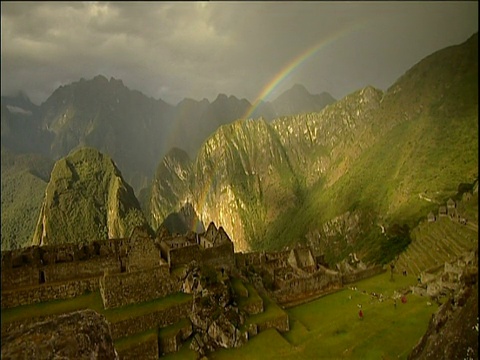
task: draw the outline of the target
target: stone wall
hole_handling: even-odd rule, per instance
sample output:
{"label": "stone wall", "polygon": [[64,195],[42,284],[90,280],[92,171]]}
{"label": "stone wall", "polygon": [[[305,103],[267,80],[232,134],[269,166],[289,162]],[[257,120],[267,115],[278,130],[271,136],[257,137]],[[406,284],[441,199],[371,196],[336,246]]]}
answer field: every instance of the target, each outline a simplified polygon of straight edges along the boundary
{"label": "stone wall", "polygon": [[319,271],[311,275],[301,278],[294,278],[290,280],[282,282],[281,288],[273,292],[275,298],[280,304],[284,304],[302,299],[307,299],[307,298],[320,295],[342,287],[342,280],[340,274],[332,274],[321,271]]}
{"label": "stone wall", "polygon": [[263,300],[259,297],[256,299],[249,299],[242,308],[246,312],[250,315],[258,314],[263,312],[264,311],[264,307]]}
{"label": "stone wall", "polygon": [[169,250],[168,255],[168,259],[170,266],[174,267],[178,265],[187,264],[194,260],[198,262],[201,261],[201,252],[199,244],[195,244],[191,245],[177,248],[173,248]]}
{"label": "stone wall", "polygon": [[157,338],[150,338],[141,343],[136,345],[129,348],[118,351],[119,359],[124,360],[142,359],[143,360],[157,360],[159,357],[159,350]]}
{"label": "stone wall", "polygon": [[33,246],[25,248],[2,252],[2,289],[15,289],[27,286],[34,286],[46,282],[54,282],[75,279],[79,277],[90,277],[102,275],[104,270],[117,272],[117,264],[120,269],[120,263],[118,259],[120,252],[126,253],[129,241],[125,239],[114,239],[110,240],[96,241],[88,244],[67,244],[44,246]]}
{"label": "stone wall", "polygon": [[226,269],[233,268],[235,266],[234,249],[232,242],[224,242],[223,244],[210,248],[202,250],[201,255],[201,261],[214,267],[218,268],[222,267]]}
{"label": "stone wall", "polygon": [[67,299],[74,298],[88,292],[98,291],[99,287],[99,278],[85,278],[83,279],[65,281],[61,283],[44,284],[31,287],[27,287],[14,290],[2,290],[2,309],[48,301],[60,299]]}
{"label": "stone wall", "polygon": [[21,267],[11,268],[2,267],[1,274],[2,287],[2,291],[28,286],[34,286],[39,284],[40,280],[38,267],[35,265],[26,265]]}
{"label": "stone wall", "polygon": [[257,266],[262,265],[266,262],[266,260],[265,253],[261,252],[253,252],[251,253],[235,253],[234,258],[235,256],[235,262],[237,267],[240,268],[247,267],[251,265]]}
{"label": "stone wall", "polygon": [[348,274],[343,274],[342,276],[342,280],[343,284],[346,284],[362,280],[366,278],[368,278],[386,271],[382,266],[378,265],[378,266],[371,267],[364,270],[363,270]]}
{"label": "stone wall", "polygon": [[[121,271],[120,262],[117,258],[110,256],[105,258],[99,257],[90,259],[86,261],[78,261],[54,264],[39,268],[38,271],[44,271],[44,279],[46,283],[62,281],[79,278],[90,277],[99,277],[104,275],[104,273],[118,273]],[[37,278],[39,277],[37,273]]]}
{"label": "stone wall", "polygon": [[113,339],[117,339],[146,331],[152,328],[163,327],[171,325],[188,316],[192,307],[192,301],[181,302],[166,309],[161,310],[116,322],[110,323],[111,334]]}
{"label": "stone wall", "polygon": [[[176,324],[159,330],[159,339],[158,337],[160,355],[162,355],[178,351],[183,342],[192,334],[192,325],[189,319],[180,327]],[[172,331],[171,327],[175,327],[174,331]]]}
{"label": "stone wall", "polygon": [[161,264],[160,248],[155,244],[154,240],[150,238],[146,232],[136,228],[133,232],[130,239],[130,244],[131,248],[128,254],[127,271],[136,271],[142,269],[155,267]]}
{"label": "stone wall", "polygon": [[272,328],[274,328],[281,332],[284,332],[289,331],[289,321],[288,314],[284,313],[284,314],[280,315],[277,317],[258,324],[258,332],[259,332]]}
{"label": "stone wall", "polygon": [[127,273],[111,274],[107,274],[100,279],[100,290],[105,309],[119,307],[135,303],[139,303],[163,297],[181,290],[181,282],[177,279],[170,276],[169,267],[166,265],[159,266],[149,269]]}

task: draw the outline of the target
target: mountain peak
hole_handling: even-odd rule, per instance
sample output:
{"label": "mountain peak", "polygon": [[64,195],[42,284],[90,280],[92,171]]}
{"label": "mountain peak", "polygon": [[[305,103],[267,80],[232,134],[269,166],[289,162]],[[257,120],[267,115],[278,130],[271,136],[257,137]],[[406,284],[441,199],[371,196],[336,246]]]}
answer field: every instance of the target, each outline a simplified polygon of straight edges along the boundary
{"label": "mountain peak", "polygon": [[220,93],[219,93],[217,97],[214,101],[216,102],[217,101],[226,101],[228,98],[226,94]]}
{"label": "mountain peak", "polygon": [[320,111],[326,106],[336,101],[329,93],[324,92],[320,95],[312,95],[302,84],[295,84],[276,98],[272,103],[275,112],[277,116],[290,115],[300,113],[316,111]]}
{"label": "mountain peak", "polygon": [[[57,161],[52,171],[34,236],[33,243],[39,245],[59,243],[81,242],[92,239],[98,239],[115,238],[129,236],[135,226],[144,226],[147,222],[131,187],[124,181],[120,172],[110,157],[90,147],[84,147],[73,151],[67,156]],[[71,224],[83,224],[79,227],[71,226]]]}
{"label": "mountain peak", "polygon": [[288,90],[286,91],[289,91],[299,93],[305,93],[310,94],[310,93],[306,88],[304,85],[296,83]]}
{"label": "mountain peak", "polygon": [[99,74],[100,75],[96,75],[93,79],[94,82],[104,83],[108,83],[108,79],[103,75]]}

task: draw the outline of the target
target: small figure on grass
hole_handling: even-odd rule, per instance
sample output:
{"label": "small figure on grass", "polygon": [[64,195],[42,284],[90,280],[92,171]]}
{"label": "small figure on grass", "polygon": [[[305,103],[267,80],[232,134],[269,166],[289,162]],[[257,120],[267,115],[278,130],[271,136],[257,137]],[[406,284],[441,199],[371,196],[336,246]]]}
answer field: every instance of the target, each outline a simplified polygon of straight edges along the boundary
{"label": "small figure on grass", "polygon": [[404,294],[401,298],[402,303],[405,304],[407,301],[407,299],[405,295]]}
{"label": "small figure on grass", "polygon": [[393,279],[394,271],[395,266],[394,263],[390,263],[390,272],[391,276],[390,277],[390,281],[391,281],[395,280]]}
{"label": "small figure on grass", "polygon": [[397,306],[397,300],[395,297],[394,302],[394,307],[396,310]]}
{"label": "small figure on grass", "polygon": [[358,315],[359,315],[359,319],[362,320],[363,320],[364,315],[362,309],[360,309]]}

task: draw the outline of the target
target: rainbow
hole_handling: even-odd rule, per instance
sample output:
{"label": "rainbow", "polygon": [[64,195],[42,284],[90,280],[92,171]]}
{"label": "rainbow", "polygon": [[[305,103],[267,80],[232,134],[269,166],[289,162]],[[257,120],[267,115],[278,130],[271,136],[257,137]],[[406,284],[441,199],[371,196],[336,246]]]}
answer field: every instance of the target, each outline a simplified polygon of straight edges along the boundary
{"label": "rainbow", "polygon": [[[328,38],[321,41],[308,48],[289,62],[266,84],[258,95],[255,100],[242,117],[242,119],[249,119],[250,117],[265,98],[267,98],[278,85],[308,59],[321,49],[338,40],[344,36],[358,29],[360,25],[362,25],[369,21],[366,19],[362,21],[358,21],[351,26],[331,34]],[[207,198],[210,193],[215,191],[215,185],[214,178],[218,173],[215,168],[219,165],[217,162],[212,170],[212,173],[207,176],[203,186],[203,188],[198,199],[192,201],[199,217],[202,218],[202,215]],[[192,230],[196,227],[197,223],[191,224]],[[220,226],[223,224],[216,224],[216,226]],[[209,226],[206,222],[205,226]]]}
{"label": "rainbow", "polygon": [[365,23],[365,21],[359,21],[350,27],[343,29],[332,34],[332,35],[308,48],[294,58],[283,67],[263,88],[247,111],[242,117],[244,119],[250,118],[251,116],[265,98],[286,78],[292,73],[309,58],[319,51],[321,49],[336,41],[345,35],[354,31],[361,25]]}

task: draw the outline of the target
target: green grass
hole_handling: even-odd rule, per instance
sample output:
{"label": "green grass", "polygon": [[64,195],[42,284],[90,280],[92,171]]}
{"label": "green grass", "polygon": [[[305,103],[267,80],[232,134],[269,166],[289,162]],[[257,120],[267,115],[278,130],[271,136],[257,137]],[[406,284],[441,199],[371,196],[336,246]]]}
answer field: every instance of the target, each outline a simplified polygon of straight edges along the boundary
{"label": "green grass", "polygon": [[83,309],[91,309],[100,313],[104,312],[103,307],[103,303],[99,292],[97,291],[66,300],[57,300],[22,306],[6,309],[2,309],[1,313],[2,321],[4,325],[11,322],[52,315],[61,314]]}
{"label": "green grass", "polygon": [[291,346],[285,338],[275,329],[267,329],[251,339],[243,346],[237,349],[221,349],[209,355],[209,359],[275,359],[281,358],[282,356],[291,352]]}
{"label": "green grass", "polygon": [[164,360],[197,360],[198,358],[198,354],[194,351],[190,349],[189,348],[191,341],[192,340],[187,340],[186,342],[182,344],[178,352],[167,354],[161,358]]}
{"label": "green grass", "polygon": [[272,320],[285,315],[285,311],[281,308],[273,301],[267,296],[262,294],[262,295],[258,294],[251,284],[245,284],[249,292],[251,298],[256,296],[260,297],[263,301],[264,307],[264,312],[250,316],[247,320],[245,325],[254,324],[260,325],[270,320]]}
{"label": "green grass", "polygon": [[130,336],[125,337],[118,339],[114,341],[114,346],[117,351],[121,352],[134,346],[154,339],[156,340],[158,335],[157,333],[157,329],[149,329],[147,331]]}
{"label": "green grass", "polygon": [[162,338],[165,337],[169,337],[175,334],[181,329],[185,327],[189,324],[190,321],[186,318],[185,318],[172,325],[166,327],[160,328],[158,332],[158,336]]}
{"label": "green grass", "polygon": [[9,309],[2,309],[2,324],[10,323],[10,322],[51,315],[61,314],[82,309],[92,309],[105,316],[112,323],[144,315],[149,313],[166,309],[172,306],[191,301],[191,295],[180,293],[174,294],[167,297],[146,302],[112,309],[104,309],[100,293],[97,291],[66,300],[58,300],[16,307]]}
{"label": "green grass", "polygon": [[[431,314],[437,310],[437,305],[427,306],[429,299],[408,294],[406,304],[397,301],[397,309],[393,305],[392,294],[416,283],[416,276],[395,275],[393,281],[389,280],[391,273],[387,272],[351,285],[347,288],[309,303],[284,310],[268,298],[260,295],[248,284],[244,284],[251,296],[259,296],[264,300],[265,312],[248,318],[246,322],[259,324],[287,313],[290,319],[290,330],[282,336],[274,329],[265,330],[253,338],[244,346],[238,349],[220,350],[208,356],[213,359],[235,358],[268,359],[348,358],[353,359],[406,358],[409,352],[426,330]],[[108,320],[113,322],[163,309],[190,299],[189,295],[177,294],[161,299],[117,309],[104,310],[99,292],[95,292],[72,299],[48,302],[2,310],[2,320],[3,324],[28,318],[63,313],[80,309],[90,308],[106,316]],[[154,329],[115,341],[116,349],[125,349],[147,340],[152,336],[160,336],[177,330],[185,324],[182,321],[160,330]],[[168,359],[195,359],[195,353],[188,349],[188,344],[184,344],[178,353],[167,355]],[[370,292],[382,293],[386,301],[371,300]],[[364,320],[359,320],[357,304],[361,304],[365,315]],[[355,286],[357,291],[351,290]]]}
{"label": "green grass", "polygon": [[252,285],[248,283],[244,284],[241,281],[239,286],[237,283],[234,287],[237,286],[237,292],[239,289],[240,284],[245,289],[244,291],[248,292],[248,297],[239,297],[237,300],[239,308],[243,308],[248,305],[254,302],[258,302],[262,300],[263,300],[256,290]]}
{"label": "green grass", "polygon": [[[429,299],[409,294],[405,305],[398,301],[396,309],[391,298],[395,292],[415,284],[416,277],[395,275],[393,281],[389,280],[391,273],[387,272],[351,285],[357,287],[357,292],[348,288],[306,304],[288,309],[291,329],[283,336],[273,329],[266,330],[250,340],[247,344],[237,349],[220,350],[208,356],[212,359],[310,359],[333,359],[345,358],[352,359],[391,359],[395,358],[406,359],[411,350],[426,330],[431,316],[437,309],[437,305],[427,306]],[[371,300],[370,292],[382,293],[386,301]],[[359,320],[357,304],[361,303],[365,315],[363,320]]]}
{"label": "green grass", "polygon": [[186,302],[191,302],[192,296],[188,294],[180,293],[176,293],[166,297],[142,303],[128,305],[123,307],[104,310],[103,313],[109,321],[113,323],[127,319],[136,317],[151,313],[156,311],[160,311],[176,305],[182,304]]}
{"label": "green grass", "polygon": [[249,293],[247,289],[243,283],[239,278],[232,278],[231,280],[232,288],[235,294],[239,297],[248,297],[249,295]]}

